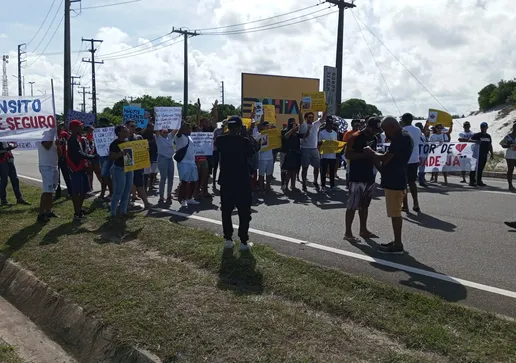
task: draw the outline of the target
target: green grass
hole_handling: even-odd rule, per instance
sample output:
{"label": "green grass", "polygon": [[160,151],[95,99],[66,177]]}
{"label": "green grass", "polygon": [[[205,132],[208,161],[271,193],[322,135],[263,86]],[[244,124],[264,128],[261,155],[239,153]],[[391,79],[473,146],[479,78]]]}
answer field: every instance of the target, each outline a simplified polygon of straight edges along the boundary
{"label": "green grass", "polygon": [[26,363],[25,361],[20,358],[19,357],[17,353],[15,348],[13,347],[2,343],[1,338],[0,341],[0,363]]}
{"label": "green grass", "polygon": [[[473,362],[516,362],[516,323],[489,314],[367,279],[316,266],[300,260],[283,256],[268,247],[256,246],[252,254],[223,253],[222,239],[208,232],[190,228],[162,219],[138,216],[125,223],[113,224],[106,221],[107,211],[92,208],[86,223],[78,228],[71,224],[71,203],[67,201],[57,205],[54,211],[62,217],[44,226],[35,224],[35,212],[26,206],[0,209],[1,234],[0,250],[25,266],[55,289],[91,311],[118,330],[123,341],[146,348],[166,361],[211,362]],[[40,191],[24,184],[24,194],[28,200],[38,201]]]}

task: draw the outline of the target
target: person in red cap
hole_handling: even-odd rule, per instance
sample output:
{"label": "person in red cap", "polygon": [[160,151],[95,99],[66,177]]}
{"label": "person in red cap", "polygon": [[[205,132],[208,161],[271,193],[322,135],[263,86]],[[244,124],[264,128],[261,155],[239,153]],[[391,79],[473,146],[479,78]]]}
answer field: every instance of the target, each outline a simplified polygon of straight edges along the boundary
{"label": "person in red cap", "polygon": [[89,181],[87,173],[87,167],[90,160],[98,159],[98,154],[87,154],[87,146],[81,136],[81,133],[84,125],[81,121],[73,120],[69,122],[69,128],[71,134],[67,142],[66,159],[67,165],[70,171],[70,176],[72,187],[72,199],[74,207],[74,222],[80,222],[84,216],[84,212],[82,208],[85,197],[89,190]]}

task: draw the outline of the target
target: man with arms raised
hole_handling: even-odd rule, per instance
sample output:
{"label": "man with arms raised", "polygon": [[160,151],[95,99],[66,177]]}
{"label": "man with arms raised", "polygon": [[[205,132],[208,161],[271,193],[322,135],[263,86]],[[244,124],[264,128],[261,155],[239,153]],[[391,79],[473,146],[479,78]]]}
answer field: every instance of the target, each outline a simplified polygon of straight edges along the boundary
{"label": "man with arms raised", "polygon": [[391,116],[386,116],[382,122],[381,127],[384,131],[387,137],[391,142],[388,152],[384,154],[378,153],[369,147],[364,148],[364,152],[371,155],[381,173],[381,185],[384,190],[387,210],[387,216],[391,218],[394,235],[394,241],[387,244],[382,244],[378,252],[389,254],[404,254],[404,248],[402,242],[402,207],[407,187],[407,164],[410,159],[414,145],[411,137],[401,126],[395,118]]}
{"label": "man with arms raised", "polygon": [[[318,192],[320,189],[318,182],[320,166],[320,154],[318,148],[318,135],[321,124],[321,119],[314,122],[315,114],[312,112],[307,112],[304,116],[304,121],[302,110],[303,106],[303,102],[300,102],[299,117],[300,128],[299,133],[303,135],[303,139],[301,141],[301,153],[302,175],[302,183],[303,191],[307,190],[306,184],[307,180],[308,167],[311,165],[314,170],[314,180],[313,185]],[[322,119],[326,120],[326,112],[324,112]]]}

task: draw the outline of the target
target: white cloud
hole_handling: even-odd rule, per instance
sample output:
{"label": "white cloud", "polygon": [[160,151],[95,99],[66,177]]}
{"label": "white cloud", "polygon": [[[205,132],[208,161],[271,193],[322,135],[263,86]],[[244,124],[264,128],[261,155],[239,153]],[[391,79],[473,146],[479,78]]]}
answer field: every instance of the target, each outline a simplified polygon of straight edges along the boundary
{"label": "white cloud", "polygon": [[3,33],[0,33],[0,39],[7,39],[7,35]]}
{"label": "white cloud", "polygon": [[[516,76],[516,39],[512,36],[516,15],[510,0],[473,1],[469,0],[401,0],[397,1],[359,0],[354,11],[406,66],[451,112],[464,113],[477,108],[477,92],[488,83]],[[189,96],[192,101],[200,97],[203,104],[207,105],[220,96],[220,81],[225,81],[226,103],[240,104],[240,72],[251,72],[321,78],[324,65],[335,63],[337,15],[328,16],[297,25],[233,36],[206,35],[189,38]],[[156,52],[128,58],[107,60],[131,52],[143,52],[151,46],[144,43],[151,38],[133,35],[134,24],[131,18],[118,27],[106,27],[107,21],[97,24],[94,16],[85,12],[82,16],[97,26],[96,38],[105,40],[98,53],[98,59],[106,58],[97,75],[99,106],[107,106],[125,96],[151,95],[168,95],[182,101],[183,71],[183,43],[175,44]],[[194,8],[177,1],[150,0],[139,3],[138,13],[146,14],[143,20],[147,26],[154,21],[164,35],[171,27],[208,28],[257,20],[316,4],[318,0],[265,0],[258,2],[234,0],[199,0]],[[351,12],[346,10],[344,44],[343,98],[360,97],[376,105],[385,113],[399,114]],[[401,111],[424,115],[428,107],[441,107],[386,49],[362,26],[365,38],[370,47]],[[25,71],[26,78],[36,81],[36,88],[44,86],[52,76],[55,80],[58,111],[62,102],[62,56],[48,57],[42,56],[34,66]],[[75,54],[72,58],[72,69],[83,75],[82,84],[88,84],[91,65],[77,63]],[[269,20],[266,24],[280,22],[304,14],[298,11],[286,17]],[[165,12],[174,14],[166,26],[160,18]],[[246,29],[262,26],[263,22],[247,24]],[[304,12],[317,11],[329,6],[325,4]],[[15,65],[10,64],[10,72],[15,72]],[[324,9],[313,16],[331,11]],[[129,48],[141,44],[135,51]],[[80,55],[88,58],[88,52]]]}

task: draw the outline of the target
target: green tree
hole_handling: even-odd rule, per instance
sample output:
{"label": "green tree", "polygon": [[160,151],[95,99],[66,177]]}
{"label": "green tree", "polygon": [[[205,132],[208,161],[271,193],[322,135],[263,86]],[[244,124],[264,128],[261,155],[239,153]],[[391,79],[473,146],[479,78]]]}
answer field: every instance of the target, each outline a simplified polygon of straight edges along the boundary
{"label": "green tree", "polygon": [[492,107],[491,101],[491,97],[492,93],[496,90],[497,86],[493,84],[490,84],[486,86],[477,94],[479,95],[478,100],[478,102],[480,110],[484,111]]}
{"label": "green tree", "polygon": [[375,115],[378,116],[382,116],[382,112],[374,105],[368,104],[363,100],[354,98],[346,101],[341,104],[341,116],[348,119],[355,118],[362,118]]}

